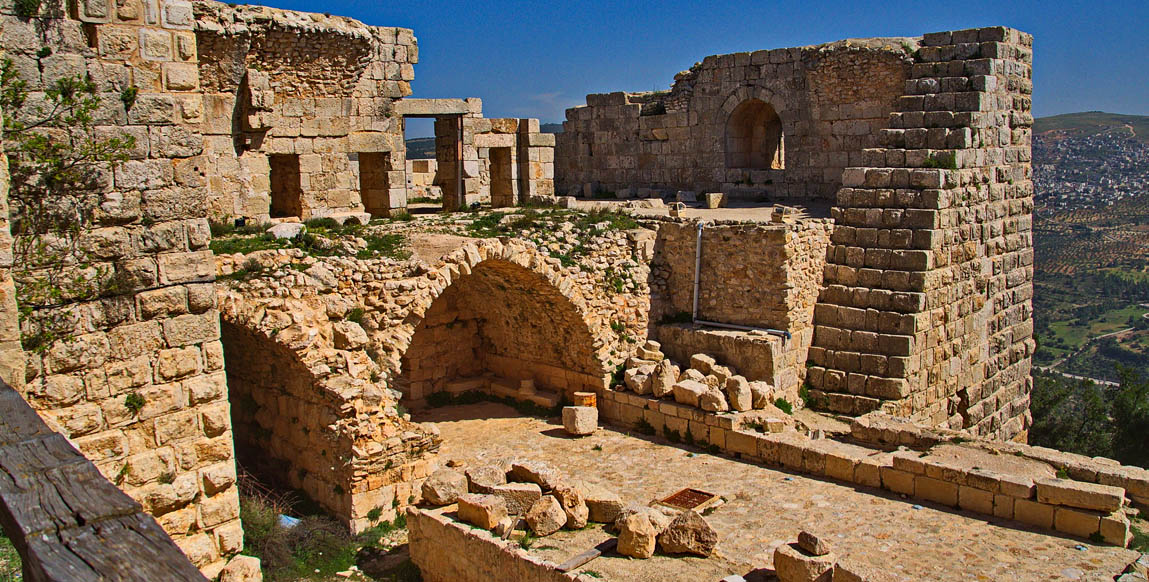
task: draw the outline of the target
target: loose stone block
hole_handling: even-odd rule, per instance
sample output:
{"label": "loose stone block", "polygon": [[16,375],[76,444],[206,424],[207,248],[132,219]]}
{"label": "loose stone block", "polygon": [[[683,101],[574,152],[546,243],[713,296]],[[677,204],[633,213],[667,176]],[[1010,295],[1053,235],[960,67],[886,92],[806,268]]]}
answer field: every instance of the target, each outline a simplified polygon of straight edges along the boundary
{"label": "loose stone block", "polygon": [[560,530],[566,523],[567,517],[560,502],[555,497],[548,495],[535,502],[528,511],[524,518],[531,531],[540,536],[550,535]]}
{"label": "loose stone block", "polygon": [[553,495],[560,503],[566,516],[565,526],[569,529],[580,529],[586,526],[589,518],[589,511],[581,488],[568,485],[561,485],[553,490]]}
{"label": "loose stone block", "polygon": [[495,487],[507,483],[506,472],[499,468],[488,464],[483,466],[468,468],[465,472],[469,492],[474,493],[488,494],[492,492]]}
{"label": "loose stone block", "polygon": [[601,523],[613,523],[622,512],[623,506],[621,499],[618,494],[601,486],[594,485],[586,487],[585,499],[589,513],[589,521]]}
{"label": "loose stone block", "polygon": [[563,407],[562,416],[564,429],[568,434],[576,436],[583,436],[592,434],[597,430],[598,412],[597,408],[580,406]]}
{"label": "loose stone block", "polygon": [[503,499],[493,495],[473,494],[469,493],[460,496],[458,500],[458,515],[459,519],[483,529],[490,530],[496,527],[498,522],[508,517],[506,505]]}
{"label": "loose stone block", "polygon": [[705,557],[711,555],[718,542],[717,532],[709,525],[703,517],[693,510],[687,510],[675,518],[657,537],[657,543],[665,552],[673,554],[693,554]]}
{"label": "loose stone block", "polygon": [[729,404],[732,409],[736,411],[745,411],[753,409],[753,394],[750,388],[749,382],[744,377],[735,375],[727,379],[725,385],[725,389]]}
{"label": "loose stone block", "polygon": [[831,582],[833,574],[834,559],[832,554],[821,556],[813,556],[806,553],[796,544],[783,544],[776,549],[774,555],[774,568],[780,582]]}
{"label": "loose stone block", "polygon": [[823,556],[829,554],[831,550],[829,543],[825,540],[807,531],[800,531],[797,543],[800,548],[812,556]]}
{"label": "loose stone block", "polygon": [[527,512],[542,496],[542,489],[535,483],[508,483],[503,485],[499,485],[492,488],[490,494],[500,497],[504,500],[509,514],[516,515],[521,515]]}
{"label": "loose stone block", "polygon": [[549,491],[562,484],[562,474],[558,471],[545,463],[534,461],[516,461],[511,464],[510,477],[515,481],[535,483],[539,485],[543,491]]}
{"label": "loose stone block", "polygon": [[422,498],[432,505],[447,505],[457,502],[459,496],[468,493],[468,479],[462,474],[456,471],[448,469],[440,469],[425,480],[421,488]]}
{"label": "loose stone block", "polygon": [[659,530],[651,521],[650,517],[645,513],[641,512],[629,515],[621,519],[619,526],[619,530],[617,550],[621,555],[642,559],[650,558],[654,553],[656,546]]}
{"label": "loose stone block", "polygon": [[709,387],[702,383],[692,380],[685,380],[676,383],[673,387],[674,398],[676,402],[695,407],[699,407],[700,398],[709,391]]}
{"label": "loose stone block", "polygon": [[710,412],[724,412],[730,409],[725,396],[722,391],[715,387],[711,387],[699,397],[699,406],[702,410]]}

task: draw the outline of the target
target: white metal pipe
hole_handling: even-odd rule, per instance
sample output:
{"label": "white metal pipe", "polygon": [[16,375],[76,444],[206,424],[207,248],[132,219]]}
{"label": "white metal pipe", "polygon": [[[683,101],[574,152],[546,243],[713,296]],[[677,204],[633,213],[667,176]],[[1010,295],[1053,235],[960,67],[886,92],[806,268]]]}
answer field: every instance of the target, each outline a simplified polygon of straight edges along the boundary
{"label": "white metal pipe", "polygon": [[700,277],[701,257],[702,233],[705,222],[700,220],[697,226],[696,249],[693,295],[692,321],[697,321],[700,290]]}

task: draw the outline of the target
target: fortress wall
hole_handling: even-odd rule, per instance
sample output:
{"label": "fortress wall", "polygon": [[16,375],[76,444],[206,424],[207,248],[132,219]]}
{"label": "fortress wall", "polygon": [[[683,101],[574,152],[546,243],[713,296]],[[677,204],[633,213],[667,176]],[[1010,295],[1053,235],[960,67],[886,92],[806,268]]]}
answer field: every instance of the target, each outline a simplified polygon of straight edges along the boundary
{"label": "fortress wall", "polygon": [[1030,158],[1032,36],[1015,30],[997,27],[925,35],[897,112],[890,114],[890,128],[881,132],[882,147],[864,151],[865,166],[846,169],[834,214],[836,225],[825,277],[826,286],[815,312],[815,340],[810,352],[812,393],[829,409],[856,415],[877,408],[933,425],[967,429],[984,437],[1023,438],[1029,424],[1028,401],[1032,349],[1032,188]]}
{"label": "fortress wall", "polygon": [[208,175],[210,216],[220,221],[234,216],[265,219],[270,215],[308,218],[351,213],[389,214],[392,209],[406,207],[405,149],[402,118],[392,112],[392,102],[409,94],[418,55],[417,41],[409,29],[370,26],[342,17],[308,15],[258,6],[229,7],[215,2],[196,3],[196,33],[204,97],[205,168]]}
{"label": "fortress wall", "polygon": [[[53,13],[30,19],[3,12],[2,45],[28,87],[30,104],[43,101],[46,89],[61,77],[90,75],[101,102],[93,120],[97,137],[132,136],[136,143],[121,166],[100,171],[98,204],[91,229],[80,234],[83,263],[92,262],[87,277],[102,270],[115,284],[101,283],[98,298],[81,300],[64,296],[55,302],[31,302],[20,306],[33,311],[24,324],[27,365],[18,372],[9,367],[12,383],[53,429],[68,437],[107,478],[144,505],[202,572],[212,577],[243,544],[215,295],[212,282],[215,275],[206,210],[207,191],[202,154],[203,109],[191,3],[174,0],[152,5],[91,1],[78,3],[76,16]],[[35,347],[38,321],[65,321],[64,337]],[[22,277],[44,274],[21,269]],[[66,276],[77,274],[67,266]]]}
{"label": "fortress wall", "polygon": [[[859,161],[862,150],[876,145],[878,130],[885,128],[909,71],[909,54],[915,46],[915,39],[872,39],[806,47],[711,56],[676,76],[670,92],[589,94],[586,106],[570,108],[556,147],[556,180],[558,193],[568,194],[589,183],[611,192],[628,186],[726,192],[733,198],[757,200],[770,197],[832,199],[841,184],[841,170]],[[738,156],[740,134],[766,117],[777,122],[770,131],[780,131],[781,152],[751,159]],[[750,105],[767,107],[759,117],[745,108]]]}

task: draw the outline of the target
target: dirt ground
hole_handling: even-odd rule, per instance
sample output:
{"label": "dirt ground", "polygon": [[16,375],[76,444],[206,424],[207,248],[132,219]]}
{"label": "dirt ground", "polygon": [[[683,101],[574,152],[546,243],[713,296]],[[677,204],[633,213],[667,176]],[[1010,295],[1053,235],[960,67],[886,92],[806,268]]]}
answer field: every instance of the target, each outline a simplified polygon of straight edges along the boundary
{"label": "dirt ground", "polygon": [[[442,434],[441,462],[452,460],[468,466],[527,458],[546,461],[577,480],[611,488],[628,503],[646,504],[689,486],[721,495],[725,502],[706,517],[721,537],[714,558],[657,556],[649,560],[634,560],[614,554],[597,558],[580,569],[617,581],[718,580],[729,574],[741,574],[749,580],[771,580],[773,551],[778,545],[794,541],[804,528],[828,539],[839,559],[881,567],[902,580],[1110,581],[1138,556],[1135,552],[1037,531],[1020,524],[899,498],[889,493],[821,480],[678,446],[656,439],[605,429],[582,439],[567,438],[558,424],[521,415],[501,404],[486,403],[428,410],[416,415],[417,422],[435,421]],[[565,531],[536,541],[529,551],[557,564],[611,537],[599,526],[576,532]]]}

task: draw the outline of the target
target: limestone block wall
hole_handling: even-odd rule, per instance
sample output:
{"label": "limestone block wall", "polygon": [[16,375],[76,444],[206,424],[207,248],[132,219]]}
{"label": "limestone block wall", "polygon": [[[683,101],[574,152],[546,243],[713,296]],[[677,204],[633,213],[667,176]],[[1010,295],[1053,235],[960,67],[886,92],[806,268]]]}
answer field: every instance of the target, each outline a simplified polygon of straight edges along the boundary
{"label": "limestone block wall", "polygon": [[852,420],[849,432],[825,438],[810,434],[810,429],[774,432],[755,429],[750,423],[761,426],[763,419],[756,413],[711,413],[688,405],[624,392],[610,391],[600,396],[599,409],[604,419],[630,427],[649,426],[661,437],[675,431],[680,439],[689,433],[694,443],[713,447],[739,458],[862,487],[879,489],[984,516],[988,519],[1007,520],[1122,547],[1133,541],[1130,529],[1131,502],[1142,503],[1149,492],[1149,471],[1138,467],[1123,466],[1109,459],[1092,458],[1015,443],[970,439],[969,432],[925,427],[877,412]]}
{"label": "limestone block wall", "polygon": [[876,146],[878,130],[886,127],[910,69],[909,55],[916,47],[916,39],[863,39],[816,46],[711,56],[677,75],[669,92],[588,94],[587,105],[568,109],[563,133],[557,135],[557,189],[565,194],[589,182],[611,192],[628,186],[726,192],[734,198],[759,199],[769,196],[832,199],[841,184],[841,170],[860,161],[863,149]]}
{"label": "limestone block wall", "polygon": [[[203,118],[191,4],[177,0],[148,4],[91,1],[78,3],[75,15],[53,14],[31,19],[15,17],[5,5],[1,43],[29,88],[31,103],[43,100],[45,88],[64,76],[87,75],[95,82],[101,103],[94,122],[99,137],[126,135],[136,138],[127,162],[101,171],[99,204],[91,230],[83,233],[79,242],[93,262],[122,283],[96,300],[33,306],[33,321],[58,314],[66,319],[75,336],[26,353],[27,366],[12,383],[51,426],[70,439],[112,481],[144,505],[202,572],[212,577],[242,545],[231,436],[213,280],[215,274],[205,210],[207,197],[199,125]],[[130,397],[143,407],[128,406]],[[26,321],[24,332],[34,332]]]}
{"label": "limestone block wall", "polygon": [[857,415],[877,408],[935,425],[965,428],[980,436],[1023,439],[1029,423],[1028,408],[1032,351],[1032,188],[1030,161],[1032,36],[1012,29],[997,27],[925,35],[896,112],[890,114],[889,129],[881,131],[882,147],[865,150],[863,166],[846,169],[834,214],[836,225],[825,274],[825,287],[816,309],[814,346],[810,351],[812,392],[828,409]]}
{"label": "limestone block wall", "polygon": [[[19,315],[15,286],[10,273],[14,259],[12,247],[13,243],[9,222],[8,194],[10,185],[7,156],[0,148],[0,378],[18,390],[23,386],[25,361],[20,339]],[[3,122],[3,111],[0,109],[0,122]]]}
{"label": "limestone block wall", "polygon": [[307,218],[365,212],[386,217],[393,209],[406,208],[405,147],[401,117],[392,113],[392,102],[411,93],[410,86],[418,56],[418,44],[410,29],[368,26],[348,18],[299,13],[258,6],[231,6],[214,2],[196,2],[195,38],[191,45],[197,52],[204,104],[205,165],[208,176],[210,214],[213,218],[246,217],[259,219],[288,216]]}
{"label": "limestone block wall", "polygon": [[780,389],[794,389],[805,377],[806,354],[813,338],[813,311],[822,286],[822,276],[833,224],[825,219],[812,219],[780,223],[742,223],[728,220],[702,224],[697,320],[773,329],[791,334],[790,339],[768,339],[763,331],[751,336],[748,332],[704,330],[667,323],[689,321],[693,307],[696,254],[699,233],[697,220],[660,220],[652,268],[652,321],[663,323],[653,330],[668,354],[683,362],[696,352],[710,353],[756,379],[767,380]]}

